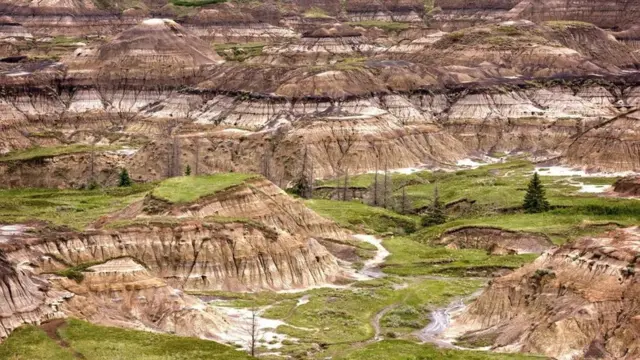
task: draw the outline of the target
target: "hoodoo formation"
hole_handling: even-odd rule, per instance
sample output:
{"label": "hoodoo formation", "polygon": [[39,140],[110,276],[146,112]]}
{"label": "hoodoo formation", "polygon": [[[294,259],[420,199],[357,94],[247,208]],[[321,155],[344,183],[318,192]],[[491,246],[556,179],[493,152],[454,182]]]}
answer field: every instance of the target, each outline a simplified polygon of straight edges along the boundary
{"label": "hoodoo formation", "polygon": [[524,360],[540,358],[570,359],[639,359],[640,330],[636,272],[640,239],[640,1],[622,0],[298,0],[278,1],[202,0],[0,0],[0,359],[281,359],[424,359]]}

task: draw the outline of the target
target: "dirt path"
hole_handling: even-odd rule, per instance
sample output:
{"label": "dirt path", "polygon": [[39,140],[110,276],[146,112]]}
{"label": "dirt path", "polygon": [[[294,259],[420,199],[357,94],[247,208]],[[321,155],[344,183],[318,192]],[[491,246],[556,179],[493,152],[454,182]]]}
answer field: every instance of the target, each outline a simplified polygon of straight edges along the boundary
{"label": "dirt path", "polygon": [[58,333],[58,330],[66,325],[65,319],[55,319],[44,323],[40,325],[40,329],[44,331],[48,337],[55,341],[60,347],[67,349],[73,354],[75,358],[80,359],[87,359],[84,355],[78,352],[69,345],[69,343],[62,339]]}
{"label": "dirt path", "polygon": [[368,341],[369,343],[383,340],[383,337],[381,333],[381,327],[380,322],[383,317],[390,311],[399,305],[397,304],[393,304],[384,308],[377,313],[371,321],[371,323],[374,329],[375,333],[374,337]]}

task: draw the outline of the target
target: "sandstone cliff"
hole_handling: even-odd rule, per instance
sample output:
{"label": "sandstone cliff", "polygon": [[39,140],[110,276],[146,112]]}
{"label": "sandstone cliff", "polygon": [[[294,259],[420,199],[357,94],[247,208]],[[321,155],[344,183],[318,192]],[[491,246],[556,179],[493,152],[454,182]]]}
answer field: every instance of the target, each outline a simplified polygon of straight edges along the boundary
{"label": "sandstone cliff", "polygon": [[203,302],[196,298],[185,294],[180,290],[169,287],[165,282],[151,275],[148,270],[130,258],[120,258],[89,267],[83,274],[83,278],[81,282],[59,277],[51,279],[54,287],[62,288],[74,294],[74,296],[62,304],[61,308],[67,315],[85,319],[92,322],[105,325],[132,328],[141,330],[166,332],[182,336],[191,336],[212,339],[217,339],[216,334],[229,326],[223,315],[206,306]]}
{"label": "sandstone cliff", "polygon": [[[48,283],[32,274],[31,269],[25,264],[16,265],[8,261],[4,252],[0,250],[0,341],[5,338],[16,328],[25,323],[38,324],[43,321],[50,319],[64,316],[60,309],[61,302],[72,294],[52,289]],[[0,234],[0,241],[4,238],[5,234]]]}
{"label": "sandstone cliff", "polygon": [[640,335],[639,308],[640,283],[638,279],[638,245],[640,234],[637,228],[628,228],[597,237],[584,238],[544,254],[534,262],[506,276],[493,280],[489,287],[455,322],[452,332],[465,331],[464,341],[491,344],[493,349],[503,351],[521,351],[541,354],[562,359],[570,359],[587,357],[598,358],[633,359],[640,357],[639,341]]}

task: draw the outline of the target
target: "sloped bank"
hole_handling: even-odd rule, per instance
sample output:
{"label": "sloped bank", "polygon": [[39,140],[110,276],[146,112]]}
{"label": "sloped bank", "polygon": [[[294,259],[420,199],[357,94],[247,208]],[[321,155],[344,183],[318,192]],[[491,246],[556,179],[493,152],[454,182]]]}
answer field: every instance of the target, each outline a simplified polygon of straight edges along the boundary
{"label": "sloped bank", "polygon": [[534,262],[508,275],[493,280],[488,289],[459,317],[455,320],[453,328],[449,330],[450,335],[465,333],[461,339],[468,344],[490,345],[493,349],[499,351],[536,353],[566,360],[585,357],[625,359],[637,359],[640,354],[640,302],[640,287],[637,274],[640,255],[637,244],[640,239],[638,227],[615,231],[598,237],[586,237],[544,254]]}

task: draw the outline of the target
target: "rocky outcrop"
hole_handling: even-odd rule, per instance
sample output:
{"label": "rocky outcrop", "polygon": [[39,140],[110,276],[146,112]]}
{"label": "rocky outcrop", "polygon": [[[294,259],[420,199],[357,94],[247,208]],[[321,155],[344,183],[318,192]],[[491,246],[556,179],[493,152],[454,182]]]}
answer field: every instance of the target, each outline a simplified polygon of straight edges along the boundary
{"label": "rocky outcrop", "polygon": [[[567,148],[562,161],[571,166],[582,166],[586,164],[587,168],[594,171],[640,171],[640,159],[637,155],[640,151],[640,137],[638,133],[639,128],[637,115],[626,112],[602,121],[591,126],[584,131],[579,133]],[[635,106],[631,111],[636,111]]]}
{"label": "rocky outcrop", "polygon": [[542,234],[505,230],[500,228],[482,227],[476,227],[470,226],[449,230],[444,233],[437,242],[439,245],[445,245],[449,248],[460,249],[479,249],[486,250],[490,253],[495,255],[512,254],[541,253],[547,250],[554,245],[546,235]]}
{"label": "rocky outcrop", "polygon": [[29,159],[0,161],[0,187],[8,188],[31,187],[58,188],[82,188],[88,185],[92,178],[97,184],[107,186],[116,186],[117,182],[119,169],[126,164],[127,160],[131,155],[131,150],[119,150],[97,151],[92,155],[90,151],[60,156],[40,156]]}
{"label": "rocky outcrop", "polygon": [[228,220],[232,223],[196,222],[179,225],[164,224],[137,225],[111,231],[54,234],[46,238],[17,240],[11,244],[16,250],[6,253],[12,261],[29,261],[38,266],[41,271],[53,271],[62,269],[68,266],[88,263],[96,261],[102,262],[121,257],[131,257],[148,267],[151,273],[167,282],[170,286],[182,289],[197,289],[239,291],[268,289],[275,290],[298,288],[322,284],[336,279],[340,270],[334,257],[313,239],[244,222]]}
{"label": "rocky outcrop", "polygon": [[636,176],[627,176],[629,177],[624,177],[616,181],[614,184],[613,192],[617,194],[623,196],[640,197],[640,177]]}
{"label": "rocky outcrop", "polygon": [[[60,305],[70,294],[52,289],[47,282],[34,275],[31,268],[24,264],[16,264],[9,262],[4,252],[0,249],[0,341],[7,337],[14,329],[25,323],[37,324],[50,319],[65,316],[60,310]],[[0,245],[12,231],[6,227],[0,227]]]}
{"label": "rocky outcrop", "polygon": [[188,204],[171,204],[150,194],[142,203],[135,204],[119,213],[106,217],[96,224],[114,229],[79,232],[47,230],[35,235],[23,234],[12,239],[3,245],[11,262],[32,262],[43,272],[55,271],[68,267],[97,261],[102,262],[121,257],[130,257],[145,265],[153,275],[165,280],[171,287],[191,289],[228,290],[232,291],[269,289],[274,290],[308,287],[334,281],[342,276],[337,261],[316,239],[348,240],[351,236],[332,222],[323,218],[293,199],[268,181],[256,179]]}
{"label": "rocky outcrop", "polygon": [[593,356],[593,349],[601,349],[597,358],[634,359],[640,356],[639,340],[640,336],[639,309],[640,284],[638,280],[640,231],[636,228],[628,228],[597,237],[584,238],[544,254],[534,262],[508,275],[493,280],[489,287],[454,323],[453,332],[466,331],[463,339],[472,342],[491,343],[494,350],[531,352],[562,359],[572,359]]}
{"label": "rocky outcrop", "polygon": [[89,267],[83,274],[83,279],[79,282],[61,277],[55,277],[50,280],[54,287],[65,289],[75,295],[61,305],[64,314],[108,326],[116,326],[151,331],[157,331],[184,336],[191,336],[212,339],[218,339],[216,334],[227,329],[229,324],[224,317],[195,297],[185,294],[180,290],[169,287],[164,281],[151,275],[147,269],[130,258],[120,258]]}

